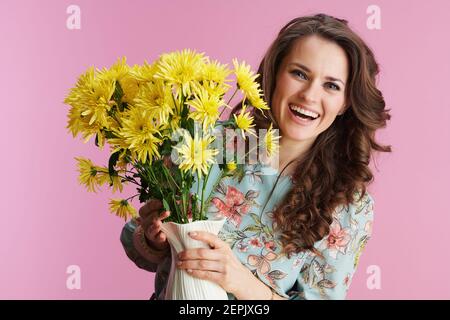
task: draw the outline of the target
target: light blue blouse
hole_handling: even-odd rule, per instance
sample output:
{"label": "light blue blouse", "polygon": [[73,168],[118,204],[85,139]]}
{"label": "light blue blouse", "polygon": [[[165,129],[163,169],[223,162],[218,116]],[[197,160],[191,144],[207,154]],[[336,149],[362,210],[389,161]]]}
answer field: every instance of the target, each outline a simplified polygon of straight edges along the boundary
{"label": "light blue blouse", "polygon": [[[272,214],[293,185],[290,176],[279,176],[278,170],[258,164],[245,166],[245,174],[240,182],[232,177],[224,177],[220,179],[220,172],[217,165],[213,166],[206,189],[206,195],[213,190],[209,199],[207,213],[209,217],[225,216],[227,219],[218,236],[229,244],[236,256],[257,277],[281,296],[291,299],[344,299],[357,266],[359,258],[371,234],[373,218],[373,198],[367,193],[360,199],[360,193],[355,193],[353,203],[348,206],[340,206],[335,209],[329,235],[316,243],[315,247],[322,256],[307,252],[287,256],[281,253],[282,244],[279,240],[279,235],[273,231]],[[133,219],[124,226],[121,236],[121,241],[128,256],[139,267],[152,272],[156,272],[155,283],[155,297],[160,300],[163,296],[172,258],[168,257],[158,266],[142,258],[133,246],[132,235],[137,224]],[[273,193],[269,200],[269,195],[274,186]],[[229,294],[229,299],[234,299],[233,295]],[[197,190],[195,185],[192,190]]]}

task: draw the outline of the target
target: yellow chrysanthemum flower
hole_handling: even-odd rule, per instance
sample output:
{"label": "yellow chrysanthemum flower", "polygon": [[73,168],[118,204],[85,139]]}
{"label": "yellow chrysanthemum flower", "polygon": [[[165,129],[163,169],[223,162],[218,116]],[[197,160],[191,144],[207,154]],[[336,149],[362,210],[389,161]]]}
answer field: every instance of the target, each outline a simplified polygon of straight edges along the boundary
{"label": "yellow chrysanthemum flower", "polygon": [[240,65],[237,59],[233,59],[234,69],[235,74],[238,87],[244,94],[245,98],[249,99],[250,103],[257,109],[269,109],[266,103],[261,99],[262,91],[259,87],[259,83],[255,81],[259,76],[259,74],[255,74],[251,71],[250,66],[245,63],[245,61]]}
{"label": "yellow chrysanthemum flower", "polygon": [[244,105],[241,111],[238,116],[234,115],[233,114],[236,123],[237,129],[238,127],[241,131],[242,136],[245,140],[245,132],[247,132],[251,134],[256,136],[256,134],[252,128],[253,127],[255,126],[253,117],[251,116],[249,112],[246,112],[246,105]]}
{"label": "yellow chrysanthemum flower", "polygon": [[186,171],[191,170],[197,173],[199,176],[206,175],[210,165],[214,162],[214,157],[218,154],[219,150],[210,148],[211,143],[214,141],[214,137],[206,135],[202,138],[196,134],[193,139],[187,130],[183,132],[183,140],[180,145],[175,146],[174,148],[178,153],[178,158],[175,162],[181,170]]}
{"label": "yellow chrysanthemum flower", "polygon": [[[176,106],[173,98],[172,93],[170,86],[165,85],[162,81],[156,81],[155,83],[151,82],[142,85],[138,94],[134,101],[134,105],[143,109],[147,111],[149,117],[153,118],[157,118],[159,123],[167,123],[169,116],[173,114],[176,110]],[[179,109],[177,113],[180,113]]]}
{"label": "yellow chrysanthemum flower", "polygon": [[81,115],[84,109],[77,106],[73,106],[68,113],[68,122],[66,128],[70,130],[74,138],[80,133],[86,143],[93,135],[97,134],[101,135],[100,129],[101,131],[102,126],[96,123],[89,125],[89,121],[88,117]]}
{"label": "yellow chrysanthemum flower", "polygon": [[247,97],[249,100],[251,105],[260,110],[268,110],[270,109],[266,102],[261,96],[263,91],[259,90],[256,92],[249,92],[247,96]]}
{"label": "yellow chrysanthemum flower", "polygon": [[263,146],[265,150],[268,157],[270,157],[279,151],[279,142],[280,136],[276,135],[274,129],[273,131],[272,124],[271,124],[269,128],[265,134],[264,135],[262,140]]}
{"label": "yellow chrysanthemum flower", "polygon": [[227,84],[223,83],[216,84],[215,82],[206,82],[202,84],[201,88],[203,88],[207,91],[209,95],[214,96],[223,97],[228,91],[231,86]]}
{"label": "yellow chrysanthemum flower", "polygon": [[97,172],[98,178],[98,184],[101,185],[107,184],[113,187],[112,192],[114,193],[117,191],[123,192],[123,185],[122,178],[118,175],[120,171],[115,174],[112,176],[109,175],[109,171],[108,168],[104,167],[100,167]]}
{"label": "yellow chrysanthemum flower", "polygon": [[110,209],[111,212],[122,218],[126,221],[128,217],[133,218],[137,217],[137,213],[135,208],[129,204],[129,202],[125,199],[111,199],[109,203]]}
{"label": "yellow chrysanthemum flower", "polygon": [[201,71],[201,79],[204,81],[212,81],[216,83],[225,83],[233,80],[227,78],[232,72],[231,70],[227,68],[227,64],[222,64],[220,63],[216,60],[210,61],[209,57],[206,57],[206,63]]}
{"label": "yellow chrysanthemum flower", "polygon": [[113,134],[117,137],[108,139],[108,144],[109,144],[111,148],[111,154],[116,152],[117,151],[123,150],[122,154],[126,152],[123,151],[125,150],[129,147],[129,143],[127,143],[126,139],[121,133],[121,128],[117,129],[119,130],[113,130]]}
{"label": "yellow chrysanthemum flower", "polygon": [[155,73],[159,70],[157,63],[150,64],[146,61],[145,60],[143,65],[134,65],[130,71],[131,74],[138,82],[143,83],[153,81]]}
{"label": "yellow chrysanthemum flower", "polygon": [[116,164],[116,168],[120,168],[120,171],[126,171],[128,163],[129,163],[126,156],[126,150],[122,150],[122,151],[119,156],[118,160]]}
{"label": "yellow chrysanthemum flower", "polygon": [[101,171],[101,168],[94,165],[91,160],[84,158],[74,158],[77,160],[78,164],[77,163],[79,174],[80,172],[79,178],[79,182],[86,187],[89,192],[97,193],[97,188],[101,186],[103,182],[103,178],[99,176],[99,171]]}
{"label": "yellow chrysanthemum flower", "polygon": [[82,133],[83,137],[87,142],[94,134],[99,133],[99,145],[103,147],[103,137],[100,131],[103,128],[109,128],[108,114],[113,104],[111,100],[115,88],[114,81],[96,78],[94,68],[90,67],[86,73],[80,76],[75,87],[70,91],[64,102],[72,107],[69,112],[68,117],[69,118],[67,127],[75,137],[78,133]]}
{"label": "yellow chrysanthemum flower", "polygon": [[113,81],[119,81],[126,77],[130,76],[129,75],[130,68],[126,62],[126,57],[121,57],[123,58],[118,58],[116,62],[109,68],[104,68],[99,71],[98,76],[101,80],[102,79]]}
{"label": "yellow chrysanthemum flower", "polygon": [[177,97],[183,96],[187,97],[191,96],[192,92],[198,87],[198,83],[201,78],[201,72],[203,69],[206,61],[205,60],[204,53],[197,53],[189,49],[185,49],[180,52],[178,51],[162,55],[158,63],[159,70],[153,77],[166,81],[170,84],[175,86]]}
{"label": "yellow chrysanthemum flower", "polygon": [[189,114],[189,117],[202,124],[205,131],[209,127],[214,125],[219,118],[219,108],[226,103],[218,96],[210,95],[205,88],[200,88],[200,92],[196,94],[195,99],[187,101],[187,104],[196,110]]}
{"label": "yellow chrysanthemum flower", "polygon": [[131,72],[131,68],[126,62],[126,57],[122,57],[117,60],[110,68],[104,68],[99,72],[98,77],[105,80],[115,82],[113,83],[119,82],[121,88],[123,92],[122,101],[129,103],[134,99],[139,90],[139,86],[138,81]]}
{"label": "yellow chrysanthemum flower", "polygon": [[258,89],[258,85],[255,81],[258,76],[252,73],[250,65],[247,65],[244,60],[241,65],[236,58],[232,60],[234,67],[234,72],[236,76],[236,80],[239,88],[245,94],[248,92],[256,91]]}
{"label": "yellow chrysanthemum flower", "polygon": [[235,171],[237,167],[237,163],[236,165],[235,161],[231,161],[227,163],[226,166],[229,173],[230,171],[230,173]]}
{"label": "yellow chrysanthemum flower", "polygon": [[132,152],[136,154],[137,159],[143,163],[149,162],[152,163],[154,157],[160,157],[158,150],[158,145],[163,141],[158,137],[159,133],[159,128],[155,125],[154,120],[150,117],[148,112],[144,108],[136,107],[131,107],[127,112],[128,118],[122,120],[122,128],[119,135],[124,138],[124,142],[128,144],[128,148]]}
{"label": "yellow chrysanthemum flower", "polygon": [[106,127],[108,124],[107,116],[107,112],[111,109],[112,104],[111,99],[115,89],[114,82],[107,80],[101,80],[94,82],[91,95],[87,95],[85,101],[82,103],[80,98],[79,102],[84,104],[85,110],[80,114],[83,116],[87,116],[89,119],[88,125],[92,125],[96,120],[98,124]]}
{"label": "yellow chrysanthemum flower", "polygon": [[176,114],[173,114],[169,123],[169,127],[174,133],[179,127],[180,129],[181,121],[181,116]]}

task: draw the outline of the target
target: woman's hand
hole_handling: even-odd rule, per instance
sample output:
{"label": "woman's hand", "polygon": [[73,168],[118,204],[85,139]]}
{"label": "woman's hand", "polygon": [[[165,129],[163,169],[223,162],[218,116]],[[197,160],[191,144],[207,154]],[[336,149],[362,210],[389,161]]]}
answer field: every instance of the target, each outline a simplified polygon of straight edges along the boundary
{"label": "woman's hand", "polygon": [[163,207],[161,201],[156,199],[152,199],[139,209],[139,216],[137,219],[138,223],[140,224],[144,231],[145,236],[149,245],[155,249],[160,250],[165,250],[169,248],[169,244],[167,240],[166,236],[161,230],[162,221],[171,215],[169,211],[164,211],[160,216],[159,213],[161,208]]}
{"label": "woman's hand", "polygon": [[253,275],[235,256],[228,244],[220,239],[215,235],[208,232],[196,231],[189,234],[192,238],[207,243],[210,247],[210,249],[205,248],[189,249],[179,253],[177,264],[178,268],[184,269],[192,276],[214,282],[221,286],[224,290],[233,294],[237,297],[243,286],[255,287],[255,280],[259,282]]}

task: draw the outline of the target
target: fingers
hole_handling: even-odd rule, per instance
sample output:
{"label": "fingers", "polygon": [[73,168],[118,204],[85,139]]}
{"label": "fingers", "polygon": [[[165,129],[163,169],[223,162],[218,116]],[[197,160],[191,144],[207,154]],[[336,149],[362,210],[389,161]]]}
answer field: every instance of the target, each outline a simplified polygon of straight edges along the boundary
{"label": "fingers", "polygon": [[143,206],[139,209],[139,216],[144,219],[151,215],[154,211],[157,211],[163,207],[162,202],[159,200],[155,199],[151,199]]}
{"label": "fingers", "polygon": [[183,261],[181,260],[177,262],[177,267],[181,269],[194,270],[212,271],[215,272],[223,272],[224,270],[224,266],[219,261],[207,260],[193,260]]}
{"label": "fingers", "polygon": [[222,275],[218,272],[201,270],[191,269],[187,269],[186,271],[192,276],[200,279],[207,280],[217,283],[219,283],[221,280]]}
{"label": "fingers", "polygon": [[169,217],[170,215],[170,211],[165,211],[160,215],[159,219],[162,220],[163,220]]}
{"label": "fingers", "polygon": [[168,211],[164,211],[161,215],[160,217],[147,217],[147,219],[142,223],[142,227],[144,230],[146,236],[150,241],[158,243],[162,243],[166,242],[167,238],[165,234],[161,231],[162,221],[163,220],[170,216],[170,212]]}
{"label": "fingers", "polygon": [[178,259],[181,260],[216,260],[218,261],[223,260],[223,253],[217,250],[208,249],[204,248],[198,248],[196,249],[188,249],[183,251],[178,254]]}
{"label": "fingers", "polygon": [[164,211],[159,217],[156,213],[153,215],[151,215],[144,219],[143,218],[141,224],[144,229],[144,230],[148,230],[153,224],[153,226],[156,225],[161,226],[161,223],[157,223],[167,218],[170,216],[170,211]]}
{"label": "fingers", "polygon": [[228,244],[223,241],[215,235],[211,233],[203,231],[197,231],[195,232],[190,232],[189,234],[191,238],[207,243],[211,248],[221,249],[220,248],[228,247]]}
{"label": "fingers", "polygon": [[151,224],[150,225],[147,230],[147,233],[149,237],[153,239],[161,230],[161,228],[162,222],[159,220],[157,220]]}
{"label": "fingers", "polygon": [[156,236],[156,241],[161,242],[159,243],[163,243],[167,241],[167,237],[166,237],[165,233],[161,232]]}

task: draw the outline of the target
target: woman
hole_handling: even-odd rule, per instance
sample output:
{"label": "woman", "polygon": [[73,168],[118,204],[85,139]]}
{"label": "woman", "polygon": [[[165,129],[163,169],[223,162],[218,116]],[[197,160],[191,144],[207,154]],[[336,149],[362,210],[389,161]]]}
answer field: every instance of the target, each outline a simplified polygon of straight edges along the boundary
{"label": "woman", "polygon": [[[378,67],[372,52],[347,25],[347,21],[321,14],[312,16],[296,18],[284,26],[266,54],[258,70],[260,83],[270,107],[264,114],[254,113],[256,129],[267,129],[272,125],[280,131],[279,167],[284,169],[277,175],[266,174],[266,166],[259,165],[247,166],[245,177],[240,181],[225,177],[213,191],[208,214],[227,216],[227,221],[218,236],[201,232],[190,236],[210,244],[210,249],[192,249],[180,253],[178,267],[184,269],[193,276],[216,282],[228,292],[230,298],[243,299],[341,299],[345,297],[362,251],[371,234],[373,215],[373,199],[366,191],[366,186],[374,179],[368,165],[373,151],[391,152],[390,146],[381,146],[374,140],[376,130],[385,126],[390,117],[383,98],[375,83]],[[128,256],[140,267],[156,273],[154,298],[162,298],[171,260],[165,235],[160,230],[161,222],[171,213],[165,212],[158,218],[161,203],[151,200],[139,212],[140,218],[130,221],[123,229],[121,239]],[[239,113],[240,102],[231,113]]]}

